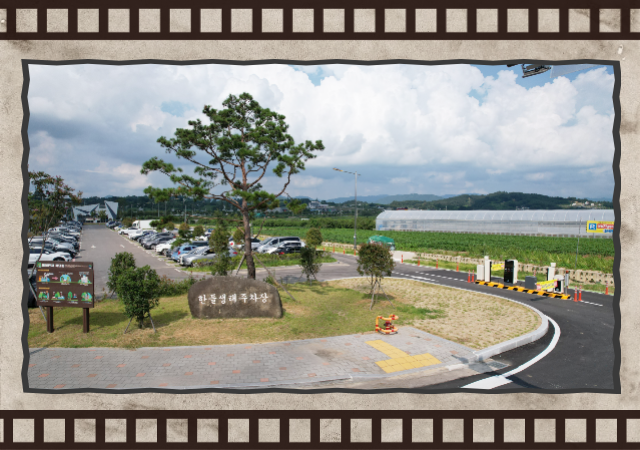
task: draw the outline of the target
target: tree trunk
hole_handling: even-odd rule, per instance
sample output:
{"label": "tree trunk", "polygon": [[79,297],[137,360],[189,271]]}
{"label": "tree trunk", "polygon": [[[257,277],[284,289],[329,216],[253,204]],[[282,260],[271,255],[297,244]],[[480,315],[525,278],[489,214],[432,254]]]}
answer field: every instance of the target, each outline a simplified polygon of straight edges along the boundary
{"label": "tree trunk", "polygon": [[243,208],[242,212],[244,228],[244,238],[245,244],[244,249],[245,253],[245,257],[247,265],[248,273],[247,277],[251,279],[256,279],[256,273],[255,266],[252,254],[251,241],[252,235],[251,237],[250,220],[248,211],[246,208],[246,200],[243,199]]}

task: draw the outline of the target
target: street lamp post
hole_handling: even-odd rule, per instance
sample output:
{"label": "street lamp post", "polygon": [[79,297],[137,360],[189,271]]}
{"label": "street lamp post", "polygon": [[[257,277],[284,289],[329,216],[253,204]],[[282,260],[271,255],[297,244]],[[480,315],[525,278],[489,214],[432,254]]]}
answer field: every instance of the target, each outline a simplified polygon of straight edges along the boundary
{"label": "street lamp post", "polygon": [[355,204],[355,209],[354,232],[354,251],[357,251],[357,216],[358,218],[357,211],[357,179],[358,175],[362,175],[355,172],[351,172],[335,168],[334,169],[334,170],[346,173],[353,174],[355,177],[355,196],[354,200]]}

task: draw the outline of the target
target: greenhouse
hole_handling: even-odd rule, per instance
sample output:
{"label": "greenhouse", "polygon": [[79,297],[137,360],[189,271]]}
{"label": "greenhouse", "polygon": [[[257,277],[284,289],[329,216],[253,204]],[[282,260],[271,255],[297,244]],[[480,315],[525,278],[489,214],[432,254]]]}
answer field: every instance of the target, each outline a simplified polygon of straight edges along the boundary
{"label": "greenhouse", "polygon": [[611,238],[613,233],[586,233],[587,221],[598,221],[615,222],[615,215],[613,210],[534,210],[502,211],[445,211],[405,210],[397,211],[387,210],[376,217],[376,230],[383,231],[391,230],[396,231],[427,231],[492,234],[557,236],[583,236],[607,238]]}

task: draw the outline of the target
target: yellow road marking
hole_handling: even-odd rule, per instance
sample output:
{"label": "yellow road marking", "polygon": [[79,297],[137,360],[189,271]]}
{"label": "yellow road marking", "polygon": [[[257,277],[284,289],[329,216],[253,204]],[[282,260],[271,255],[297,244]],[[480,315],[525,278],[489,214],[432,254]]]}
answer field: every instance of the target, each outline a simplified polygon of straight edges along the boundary
{"label": "yellow road marking", "polygon": [[381,340],[367,341],[366,343],[381,352],[390,357],[392,359],[375,362],[379,367],[387,373],[391,373],[416,368],[424,367],[441,363],[442,362],[428,353],[412,356]]}

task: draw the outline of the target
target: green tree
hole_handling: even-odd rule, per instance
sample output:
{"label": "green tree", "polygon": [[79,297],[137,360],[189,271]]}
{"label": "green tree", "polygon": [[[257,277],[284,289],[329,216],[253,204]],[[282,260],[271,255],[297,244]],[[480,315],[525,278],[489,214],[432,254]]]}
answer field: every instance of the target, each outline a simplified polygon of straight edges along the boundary
{"label": "green tree", "polygon": [[165,228],[168,230],[166,231],[173,231],[175,229],[175,225],[173,221],[169,221],[165,224]]}
{"label": "green tree", "polygon": [[101,222],[105,222],[107,218],[107,215],[105,211],[104,210],[100,210],[98,214],[99,219]]}
{"label": "green tree", "polygon": [[129,217],[127,217],[122,220],[123,226],[128,228],[132,226],[133,220]]}
{"label": "green tree", "polygon": [[[200,119],[189,121],[190,129],[177,129],[173,138],[159,137],[158,142],[166,151],[193,163],[195,177],[183,174],[183,170],[155,157],[143,163],[142,174],[158,171],[168,176],[177,187],[164,189],[149,187],[144,192],[158,201],[181,195],[200,200],[204,198],[221,200],[229,204],[241,214],[244,227],[245,252],[249,278],[255,279],[255,268],[250,245],[250,220],[252,212],[275,208],[279,205],[278,197],[285,195],[293,175],[305,169],[305,161],[316,156],[312,152],[325,149],[321,141],[295,144],[294,140],[287,132],[289,127],[284,116],[261,106],[250,94],[244,93],[238,96],[231,95],[222,103],[225,109],[217,110],[208,105],[202,111],[210,120],[210,125],[203,124]],[[263,189],[261,183],[271,164],[274,175],[284,179],[283,187],[276,193],[269,193]],[[229,189],[219,194],[212,194],[211,189],[218,185],[225,186]],[[293,199],[288,205],[288,209],[295,208],[300,203]]]}
{"label": "green tree", "polygon": [[317,252],[315,247],[302,247],[300,254],[300,263],[302,268],[302,272],[306,277],[309,283],[312,276],[317,281],[316,275],[319,273],[322,264],[317,261],[321,258],[320,257],[323,252]]}
{"label": "green tree", "polygon": [[197,225],[194,227],[193,236],[195,237],[199,237],[204,235],[204,229],[202,225]]}
{"label": "green tree", "polygon": [[227,276],[228,272],[230,269],[231,258],[229,254],[229,233],[225,219],[220,219],[209,239],[209,248],[216,254],[212,268],[212,275],[216,276]]}
{"label": "green tree", "polygon": [[148,266],[127,270],[118,278],[116,295],[124,302],[124,314],[131,319],[135,319],[139,328],[143,327],[144,318],[150,317],[150,310],[159,305],[160,284],[160,279],[156,272]]}
{"label": "green tree", "polygon": [[190,242],[192,238],[192,234],[189,225],[186,223],[182,223],[178,228],[178,237],[172,246],[174,247]]}
{"label": "green tree", "polygon": [[[164,228],[170,229],[172,230],[175,226],[173,223],[174,217],[170,215],[166,215],[168,216],[164,216],[157,220],[154,220],[149,224],[153,227],[159,232],[162,232]],[[169,225],[171,225],[171,228],[168,228]]]}
{"label": "green tree", "polygon": [[321,245],[323,241],[323,238],[320,229],[316,228],[310,228],[306,235],[306,245],[315,249],[317,247]]}
{"label": "green tree", "polygon": [[[29,190],[27,198],[27,202],[29,217],[29,226],[28,231],[33,234],[29,241],[30,244],[33,236],[42,236],[50,228],[58,224],[64,216],[66,212],[71,206],[80,204],[81,200],[82,192],[74,193],[75,189],[68,186],[60,176],[52,176],[42,171],[28,171],[29,181]],[[45,246],[42,245],[41,252],[33,266],[30,278],[36,269],[37,263],[40,259]],[[30,283],[29,286],[35,296]],[[46,243],[46,236],[43,243]]]}
{"label": "green tree", "polygon": [[377,243],[366,243],[361,245],[358,253],[358,257],[357,261],[358,265],[357,269],[359,274],[369,278],[371,289],[371,294],[373,295],[375,286],[380,283],[385,276],[390,276],[395,266],[392,255],[388,247]]}
{"label": "green tree", "polygon": [[134,255],[128,252],[119,252],[111,260],[110,266],[108,270],[108,276],[107,287],[110,291],[110,293],[118,292],[118,283],[123,273],[130,269],[135,269],[136,265]]}

